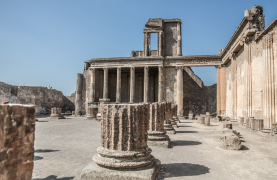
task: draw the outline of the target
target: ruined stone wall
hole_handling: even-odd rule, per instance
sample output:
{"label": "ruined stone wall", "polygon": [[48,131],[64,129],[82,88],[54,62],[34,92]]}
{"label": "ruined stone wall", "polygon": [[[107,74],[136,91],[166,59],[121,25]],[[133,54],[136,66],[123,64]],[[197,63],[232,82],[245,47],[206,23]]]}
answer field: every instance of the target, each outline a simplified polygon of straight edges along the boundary
{"label": "ruined stone wall", "polygon": [[167,56],[177,56],[177,23],[164,23],[164,55]]}
{"label": "ruined stone wall", "polygon": [[215,84],[211,86],[204,86],[204,84],[201,88],[198,83],[199,82],[195,82],[191,75],[184,71],[183,74],[183,97],[184,115],[187,116],[190,110],[195,114],[205,114],[206,112],[215,113],[216,111],[217,100],[216,93],[217,89]]}
{"label": "ruined stone wall", "polygon": [[31,105],[7,104],[0,105],[0,180],[32,180],[32,172],[34,164],[33,160],[34,158],[34,150],[35,128],[35,119],[36,121],[35,112],[35,106]]}
{"label": "ruined stone wall", "polygon": [[67,107],[68,110],[74,110],[74,104],[68,100],[64,97],[63,93],[54,89],[48,89],[47,87],[25,86],[15,86],[0,82],[0,103],[4,102],[5,101],[9,101],[10,103],[27,104],[32,104],[36,105],[36,114],[41,114],[50,113],[52,107],[56,107],[63,108],[63,110]]}

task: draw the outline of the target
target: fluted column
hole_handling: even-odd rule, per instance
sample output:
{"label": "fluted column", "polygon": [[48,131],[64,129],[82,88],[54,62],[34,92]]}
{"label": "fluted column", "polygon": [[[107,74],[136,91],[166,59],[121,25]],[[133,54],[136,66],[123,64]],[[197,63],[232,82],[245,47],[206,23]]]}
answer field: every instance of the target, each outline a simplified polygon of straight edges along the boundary
{"label": "fluted column", "polygon": [[177,56],[182,56],[182,45],[181,30],[181,24],[179,21],[177,24]]}
{"label": "fluted column", "polygon": [[95,68],[92,68],[90,69],[91,73],[91,94],[90,99],[91,97],[90,102],[95,102]]}
{"label": "fluted column", "polygon": [[135,93],[135,67],[131,67],[130,70],[130,103],[134,103]]}
{"label": "fluted column", "polygon": [[119,103],[121,102],[121,67],[117,68],[117,81],[116,96],[116,102]]}
{"label": "fluted column", "polygon": [[159,66],[159,80],[158,95],[158,102],[163,102],[164,90],[163,92],[164,86],[164,76],[163,67],[161,66]]}
{"label": "fluted column", "polygon": [[177,104],[178,108],[177,115],[179,116],[183,116],[183,67],[179,66],[176,67],[177,71]]}
{"label": "fluted column", "polygon": [[104,83],[103,94],[103,98],[104,100],[108,99],[108,68],[104,68]]}
{"label": "fluted column", "polygon": [[150,100],[148,98],[149,96],[149,67],[147,66],[145,67],[144,68],[144,103],[146,103]]}

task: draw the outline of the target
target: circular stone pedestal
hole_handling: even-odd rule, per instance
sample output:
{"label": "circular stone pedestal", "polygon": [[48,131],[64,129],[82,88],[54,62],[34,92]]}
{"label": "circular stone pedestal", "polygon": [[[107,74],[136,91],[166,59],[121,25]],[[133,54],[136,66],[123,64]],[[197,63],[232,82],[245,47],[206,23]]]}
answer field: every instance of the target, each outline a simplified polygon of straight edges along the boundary
{"label": "circular stone pedestal", "polygon": [[164,129],[167,133],[168,134],[176,134],[176,132],[174,128],[173,129],[172,124],[164,124]]}
{"label": "circular stone pedestal", "polygon": [[178,126],[177,122],[173,119],[172,118],[170,119],[169,120],[171,124],[173,126],[171,127],[178,128]]}
{"label": "circular stone pedestal", "polygon": [[173,118],[172,118],[175,122],[180,123],[181,123],[178,117],[177,116],[173,116]]}
{"label": "circular stone pedestal", "polygon": [[169,138],[167,134],[166,136],[166,131],[148,131],[148,146],[157,146],[162,147],[169,148],[171,144],[170,138]]}

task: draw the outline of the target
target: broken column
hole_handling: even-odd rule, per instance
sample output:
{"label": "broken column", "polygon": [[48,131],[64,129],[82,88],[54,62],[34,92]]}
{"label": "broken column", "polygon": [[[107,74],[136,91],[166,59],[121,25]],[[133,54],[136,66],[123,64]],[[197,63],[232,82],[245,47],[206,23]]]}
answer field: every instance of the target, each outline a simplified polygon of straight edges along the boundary
{"label": "broken column", "polygon": [[177,116],[177,105],[173,104],[171,104],[171,118],[170,116],[169,121],[174,128],[178,128],[178,126],[177,122],[179,122],[179,120]]}
{"label": "broken column", "polygon": [[224,149],[234,150],[238,150],[242,147],[240,138],[236,135],[232,133],[226,133],[228,134],[223,134],[220,138],[220,147]]}
{"label": "broken column", "polygon": [[205,119],[205,124],[206,126],[210,126],[210,113],[208,112],[206,112]]}
{"label": "broken column", "polygon": [[149,111],[149,121],[148,140],[148,145],[151,146],[157,146],[169,148],[171,143],[169,138],[166,134],[166,132],[164,129],[164,123],[165,107],[166,103],[153,103],[148,106],[150,106]]}
{"label": "broken column", "polygon": [[83,79],[83,74],[79,73],[77,75],[76,91],[75,107],[75,115],[80,116],[78,115],[82,115],[82,95]]}
{"label": "broken column", "polygon": [[205,116],[201,115],[200,115],[197,117],[198,123],[203,124],[205,124]]}
{"label": "broken column", "polygon": [[164,113],[165,111],[164,118],[164,129],[167,133],[167,134],[171,133],[169,134],[176,134],[176,132],[174,128],[173,128],[170,120],[172,117],[172,113],[171,102],[166,102],[165,105],[165,109]]}
{"label": "broken column", "polygon": [[193,119],[193,113],[190,109],[188,116],[188,119],[191,120]]}
{"label": "broken column", "polygon": [[36,107],[33,105],[9,104],[0,105],[0,122],[1,126],[0,131],[0,179],[3,180],[20,180],[18,179],[31,180],[32,178],[32,174],[34,163],[34,150],[35,128],[35,123],[36,119],[35,115]]}
{"label": "broken column", "polygon": [[240,117],[240,127],[243,127],[244,123],[244,117]]}
{"label": "broken column", "polygon": [[149,105],[145,104],[101,104],[101,144],[97,151],[99,153],[93,156],[93,162],[83,169],[81,176],[81,180],[98,179],[154,179],[160,168],[160,161],[155,159],[151,154],[151,150],[147,145],[147,131],[149,127]]}
{"label": "broken column", "polygon": [[97,105],[93,105],[89,107],[88,106],[86,117],[85,121],[86,120],[96,120],[97,118],[98,110],[98,106]]}
{"label": "broken column", "polygon": [[62,108],[58,108],[54,107],[55,108],[51,108],[51,113],[50,117],[47,118],[51,119],[67,119],[61,114]]}

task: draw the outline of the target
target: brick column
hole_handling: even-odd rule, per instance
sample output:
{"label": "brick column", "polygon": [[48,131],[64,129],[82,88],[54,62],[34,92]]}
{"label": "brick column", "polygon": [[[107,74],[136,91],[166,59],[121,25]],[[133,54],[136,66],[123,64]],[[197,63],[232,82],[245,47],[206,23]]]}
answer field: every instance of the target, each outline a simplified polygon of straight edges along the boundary
{"label": "brick column", "polygon": [[159,66],[159,79],[158,94],[158,102],[163,102],[164,90],[164,71],[162,66]]}
{"label": "brick column", "polygon": [[130,70],[130,103],[134,103],[135,99],[135,67],[131,67]]}
{"label": "brick column", "polygon": [[149,67],[147,66],[145,67],[144,68],[144,103],[147,103],[149,100]]}
{"label": "brick column", "polygon": [[75,107],[75,115],[82,115],[81,111],[82,109],[82,95],[83,79],[83,74],[79,73],[77,75],[76,91]]}
{"label": "brick column", "polygon": [[164,121],[164,130],[168,133],[172,134],[176,134],[176,132],[174,128],[172,126],[170,119],[171,118],[173,117],[172,110],[172,104],[171,102],[167,102],[165,103],[164,101],[165,105],[164,107],[165,109],[163,116],[165,117],[163,117]]}
{"label": "brick column", "polygon": [[121,67],[117,68],[117,81],[116,96],[116,102],[119,103],[121,102]]}
{"label": "brick column", "polygon": [[149,124],[149,105],[143,104],[101,104],[101,146],[97,150],[98,154],[93,156],[94,162],[99,165],[107,168],[116,169],[131,169],[146,168],[150,166],[154,163],[155,158],[151,154],[151,149],[147,145],[147,132]]}
{"label": "brick column", "polygon": [[183,67],[179,66],[176,67],[177,71],[177,104],[178,108],[177,115],[179,116],[183,116]]}
{"label": "brick column", "polygon": [[91,97],[90,102],[95,102],[95,68],[90,68],[91,74],[91,94],[90,99]]}
{"label": "brick column", "polygon": [[34,151],[35,129],[35,123],[36,119],[35,115],[36,107],[33,105],[6,104],[5,104],[0,105],[0,122],[1,126],[0,131],[0,179],[7,180],[20,180],[18,179],[31,180],[32,178],[32,174],[34,163]]}

